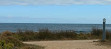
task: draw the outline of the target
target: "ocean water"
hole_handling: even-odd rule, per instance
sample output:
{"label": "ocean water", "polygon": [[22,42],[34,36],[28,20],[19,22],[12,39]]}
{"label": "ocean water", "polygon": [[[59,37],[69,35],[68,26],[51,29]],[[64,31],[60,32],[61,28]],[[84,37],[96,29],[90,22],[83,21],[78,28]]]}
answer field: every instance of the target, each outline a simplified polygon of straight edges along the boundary
{"label": "ocean water", "polygon": [[[102,29],[102,24],[54,24],[46,23],[48,24],[44,23],[0,23],[0,32],[2,32],[8,30],[14,32],[15,32],[19,29],[26,30],[32,30],[36,32],[40,29],[48,29],[52,31],[56,31],[65,30],[73,30],[77,32],[91,32],[92,28],[95,28]],[[111,24],[107,24],[106,27],[107,30],[111,30]]]}

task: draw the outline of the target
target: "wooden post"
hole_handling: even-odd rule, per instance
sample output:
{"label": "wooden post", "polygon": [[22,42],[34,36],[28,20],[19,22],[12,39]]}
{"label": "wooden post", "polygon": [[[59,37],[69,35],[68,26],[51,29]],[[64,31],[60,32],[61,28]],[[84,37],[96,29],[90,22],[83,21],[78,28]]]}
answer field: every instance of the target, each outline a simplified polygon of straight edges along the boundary
{"label": "wooden post", "polygon": [[106,19],[104,17],[103,22],[103,32],[102,41],[105,41],[106,39],[106,31],[105,27],[106,23]]}

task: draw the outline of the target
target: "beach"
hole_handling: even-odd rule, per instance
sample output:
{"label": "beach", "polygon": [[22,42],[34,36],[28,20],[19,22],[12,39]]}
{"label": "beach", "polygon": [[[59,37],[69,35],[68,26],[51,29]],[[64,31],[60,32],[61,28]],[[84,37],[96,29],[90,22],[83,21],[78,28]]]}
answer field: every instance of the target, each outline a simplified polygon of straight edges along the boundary
{"label": "beach", "polygon": [[44,46],[45,48],[46,49],[111,49],[111,47],[103,45],[101,45],[101,44],[97,42],[92,42],[94,41],[98,41],[96,40],[62,40],[64,41],[61,40],[59,41],[36,41],[24,42],[26,44],[30,44]]}

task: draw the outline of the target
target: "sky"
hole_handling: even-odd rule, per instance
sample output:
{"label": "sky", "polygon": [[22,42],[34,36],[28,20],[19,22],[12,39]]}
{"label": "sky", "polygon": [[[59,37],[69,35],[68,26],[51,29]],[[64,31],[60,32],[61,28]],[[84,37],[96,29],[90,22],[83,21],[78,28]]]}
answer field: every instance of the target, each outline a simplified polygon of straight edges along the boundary
{"label": "sky", "polygon": [[80,24],[102,24],[103,18],[106,18],[107,22],[105,23],[110,24],[111,24],[111,0],[0,0],[0,23],[65,23]]}

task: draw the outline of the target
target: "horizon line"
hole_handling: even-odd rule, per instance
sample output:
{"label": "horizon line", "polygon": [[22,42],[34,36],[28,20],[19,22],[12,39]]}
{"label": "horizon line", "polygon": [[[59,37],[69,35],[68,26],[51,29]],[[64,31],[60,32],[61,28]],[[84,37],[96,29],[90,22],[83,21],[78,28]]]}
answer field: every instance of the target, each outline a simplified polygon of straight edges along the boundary
{"label": "horizon line", "polygon": [[[33,23],[34,24],[103,24],[101,23]],[[17,22],[13,22],[12,24],[17,23],[21,24],[21,23]],[[23,24],[27,23],[27,22],[23,23],[22,24]],[[111,23],[107,23],[105,24],[109,24]],[[30,23],[29,23],[27,24],[32,24]]]}

